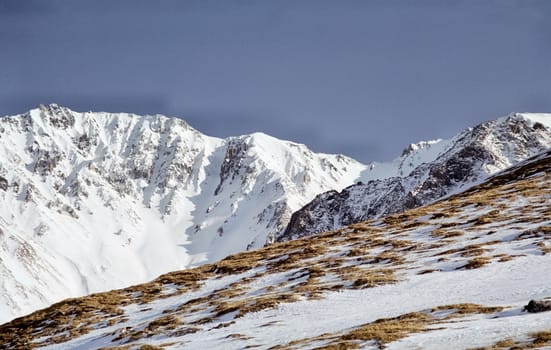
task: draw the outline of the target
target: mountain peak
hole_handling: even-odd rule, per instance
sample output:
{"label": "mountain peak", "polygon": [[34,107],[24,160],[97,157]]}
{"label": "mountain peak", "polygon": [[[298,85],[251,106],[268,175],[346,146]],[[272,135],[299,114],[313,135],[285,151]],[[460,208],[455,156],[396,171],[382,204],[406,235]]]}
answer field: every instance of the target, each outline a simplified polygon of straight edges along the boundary
{"label": "mountain peak", "polygon": [[406,157],[410,155],[414,152],[416,151],[429,149],[433,146],[444,140],[440,139],[436,139],[434,140],[422,141],[408,145],[402,152],[401,157]]}
{"label": "mountain peak", "polygon": [[518,118],[521,118],[527,121],[531,122],[531,127],[532,125],[534,129],[540,129],[540,131],[543,127],[547,128],[551,128],[551,113],[515,113],[514,116]]}

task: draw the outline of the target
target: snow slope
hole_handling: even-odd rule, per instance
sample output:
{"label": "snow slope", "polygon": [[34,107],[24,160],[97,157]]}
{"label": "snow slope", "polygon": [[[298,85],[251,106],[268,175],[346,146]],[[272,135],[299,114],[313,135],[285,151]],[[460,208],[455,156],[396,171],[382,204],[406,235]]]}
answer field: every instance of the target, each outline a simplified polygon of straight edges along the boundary
{"label": "snow slope", "polygon": [[445,196],[458,192],[482,181],[490,175],[551,147],[551,114],[539,114],[517,113],[467,129],[449,140],[438,140],[413,144],[406,148],[400,157],[388,164],[371,164],[362,175],[363,182],[347,187],[341,192],[334,190],[319,195],[312,201],[295,213],[284,233],[277,238],[281,240],[286,240],[338,228],[348,224],[395,213],[430,203]]}
{"label": "snow slope", "polygon": [[195,348],[254,349],[312,349],[321,347],[379,349],[462,349],[491,346],[498,342],[544,348],[551,348],[551,311],[530,314],[522,309],[531,299],[551,296],[551,257],[549,238],[551,231],[551,151],[546,151],[501,173],[466,191],[433,204],[383,218],[355,224],[338,230],[230,256],[222,261],[183,271],[169,273],[150,283],[63,302],[0,326],[0,342],[8,349],[32,346],[47,349],[82,349],[123,346],[134,348],[147,345],[168,349]]}
{"label": "snow slope", "polygon": [[316,154],[303,145],[279,140],[260,133],[223,139],[205,136],[180,119],[159,116],[140,116],[128,114],[80,113],[55,105],[34,109],[26,114],[0,118],[0,279],[0,323],[68,297],[117,288],[150,280],[163,273],[221,259],[229,254],[262,246],[286,226],[292,213],[320,192],[349,185],[359,177],[365,166],[345,156]]}

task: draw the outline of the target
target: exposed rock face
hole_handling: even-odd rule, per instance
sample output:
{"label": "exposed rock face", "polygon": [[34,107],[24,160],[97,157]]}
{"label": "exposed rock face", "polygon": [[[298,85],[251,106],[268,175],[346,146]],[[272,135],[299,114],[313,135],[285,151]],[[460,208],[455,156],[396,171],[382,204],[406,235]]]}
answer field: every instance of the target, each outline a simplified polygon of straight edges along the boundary
{"label": "exposed rock face", "polygon": [[[238,177],[243,170],[246,172],[253,172],[253,169],[244,169],[243,164],[247,154],[248,144],[239,139],[230,139],[222,163],[220,171],[220,181],[213,194],[218,195],[222,189],[224,182],[232,182]],[[246,179],[242,180],[246,182]]]}
{"label": "exposed rock face", "polygon": [[300,210],[294,213],[289,224],[278,240],[283,241],[335,229],[346,225],[399,212],[426,204],[477,183],[494,173],[551,147],[551,115],[515,114],[465,130],[449,141],[439,141],[445,145],[439,152],[424,158],[420,164],[410,163],[411,172],[403,173],[404,166],[411,162],[407,158],[429,144],[423,143],[409,146],[395,162],[400,168],[399,174],[405,175],[372,180],[347,187],[341,192],[331,191],[318,195],[315,199]]}

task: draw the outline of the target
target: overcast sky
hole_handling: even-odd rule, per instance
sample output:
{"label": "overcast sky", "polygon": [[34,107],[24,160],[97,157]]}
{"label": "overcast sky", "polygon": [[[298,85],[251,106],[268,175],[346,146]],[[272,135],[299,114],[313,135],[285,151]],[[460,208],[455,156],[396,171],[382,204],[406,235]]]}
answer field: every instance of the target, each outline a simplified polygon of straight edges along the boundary
{"label": "overcast sky", "polygon": [[0,0],[0,115],[21,113],[41,103],[58,103],[79,111],[95,110],[162,114],[181,117],[206,134],[223,137],[259,131],[306,144],[315,151],[346,154],[364,162],[395,158],[408,143],[420,140],[451,136],[466,127],[516,111],[551,111],[551,1],[475,1],[342,1],[305,0],[197,1],[97,1]]}

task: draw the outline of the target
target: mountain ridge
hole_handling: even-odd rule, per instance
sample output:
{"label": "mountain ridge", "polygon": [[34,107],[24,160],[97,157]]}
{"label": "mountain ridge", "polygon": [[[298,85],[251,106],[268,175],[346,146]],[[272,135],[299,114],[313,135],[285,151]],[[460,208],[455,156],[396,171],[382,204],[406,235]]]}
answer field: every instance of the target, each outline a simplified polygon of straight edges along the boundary
{"label": "mountain ridge", "polygon": [[376,167],[369,167],[374,174],[367,183],[357,183],[346,188],[341,192],[333,190],[319,195],[300,210],[294,213],[289,224],[278,240],[282,241],[334,229],[350,224],[399,212],[429,203],[480,182],[497,171],[504,169],[551,147],[551,114],[523,114],[517,113],[469,128],[449,140],[438,140],[413,144],[407,147],[399,158],[392,163],[396,165],[394,172],[386,178],[379,176]]}

